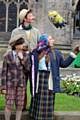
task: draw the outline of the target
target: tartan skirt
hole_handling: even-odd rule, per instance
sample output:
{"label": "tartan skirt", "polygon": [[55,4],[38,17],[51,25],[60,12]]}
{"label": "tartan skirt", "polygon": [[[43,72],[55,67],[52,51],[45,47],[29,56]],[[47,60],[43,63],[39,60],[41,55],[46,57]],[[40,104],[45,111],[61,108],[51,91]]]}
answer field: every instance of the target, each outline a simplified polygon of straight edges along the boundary
{"label": "tartan skirt", "polygon": [[39,79],[38,92],[35,97],[34,108],[34,120],[53,120],[54,118],[54,105],[55,97],[55,93],[53,93],[53,91],[48,89],[48,84],[49,76],[50,72],[46,71],[39,71]]}

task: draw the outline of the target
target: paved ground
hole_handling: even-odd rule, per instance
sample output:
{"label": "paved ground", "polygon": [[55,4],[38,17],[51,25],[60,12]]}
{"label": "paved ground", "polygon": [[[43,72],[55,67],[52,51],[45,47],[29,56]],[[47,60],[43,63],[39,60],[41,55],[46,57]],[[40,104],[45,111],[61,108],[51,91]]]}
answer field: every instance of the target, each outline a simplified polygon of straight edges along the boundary
{"label": "paved ground", "polygon": [[[30,119],[29,118],[28,112],[24,112],[22,115],[22,119],[20,120],[32,120]],[[4,111],[1,111],[0,114],[0,120],[5,120],[4,117]],[[13,112],[11,116],[11,120],[15,120],[15,112]]]}
{"label": "paved ground", "polygon": [[[53,120],[80,120],[80,112],[55,112],[55,118],[54,116],[55,119]],[[29,118],[28,112],[26,112],[22,114],[22,119],[20,120],[32,120],[30,119]],[[4,111],[0,112],[0,120],[4,120],[4,112],[2,112]],[[12,113],[11,120],[15,120],[15,113]]]}

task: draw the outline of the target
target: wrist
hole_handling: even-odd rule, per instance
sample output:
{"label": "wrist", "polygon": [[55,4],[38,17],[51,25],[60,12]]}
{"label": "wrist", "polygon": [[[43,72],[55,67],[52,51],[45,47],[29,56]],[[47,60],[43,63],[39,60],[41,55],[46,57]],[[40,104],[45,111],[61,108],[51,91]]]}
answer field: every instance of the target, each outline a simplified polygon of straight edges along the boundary
{"label": "wrist", "polygon": [[75,53],[74,52],[70,52],[70,56],[73,58],[76,58],[77,57]]}

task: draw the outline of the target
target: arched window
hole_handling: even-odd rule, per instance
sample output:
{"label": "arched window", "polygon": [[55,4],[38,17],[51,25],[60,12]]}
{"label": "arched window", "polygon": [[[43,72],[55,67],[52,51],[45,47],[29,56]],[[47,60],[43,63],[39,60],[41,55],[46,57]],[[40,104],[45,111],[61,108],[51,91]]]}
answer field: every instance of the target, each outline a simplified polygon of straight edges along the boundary
{"label": "arched window", "polygon": [[0,5],[0,31],[4,32],[5,31],[6,19],[6,6],[5,5],[1,0]]}
{"label": "arched window", "polygon": [[77,6],[76,7],[74,19],[74,30],[73,30],[75,37],[80,37],[80,0],[79,0]]}
{"label": "arched window", "polygon": [[25,2],[29,2],[29,0],[25,0]]}
{"label": "arched window", "polygon": [[10,32],[16,27],[19,25],[19,19],[17,19],[19,14],[19,11],[24,8],[26,9],[30,8],[30,4],[34,2],[38,2],[40,0],[0,0],[0,32]]}
{"label": "arched window", "polygon": [[80,31],[80,0],[79,1],[76,7],[76,25],[78,30]]}
{"label": "arched window", "polygon": [[34,0],[37,2],[39,2],[39,0]]}
{"label": "arched window", "polygon": [[16,27],[17,23],[17,9],[16,4],[12,3],[9,5],[8,12],[8,31],[10,32]]}
{"label": "arched window", "polygon": [[24,8],[24,9],[28,9],[28,5],[23,2],[20,6],[20,10]]}

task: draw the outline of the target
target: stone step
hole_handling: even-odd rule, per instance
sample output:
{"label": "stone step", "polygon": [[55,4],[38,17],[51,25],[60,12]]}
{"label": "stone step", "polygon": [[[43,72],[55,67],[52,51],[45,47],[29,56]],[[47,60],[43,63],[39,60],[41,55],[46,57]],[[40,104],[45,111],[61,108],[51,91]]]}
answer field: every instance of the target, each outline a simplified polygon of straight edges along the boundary
{"label": "stone step", "polygon": [[6,48],[8,46],[8,42],[10,38],[11,33],[10,32],[6,33],[8,32],[0,32],[0,48]]}
{"label": "stone step", "polygon": [[[24,112],[22,115],[22,116],[21,120],[30,120],[29,117],[28,112]],[[0,111],[0,120],[5,120],[4,116],[4,112],[2,111]],[[12,112],[11,119],[11,120],[15,120],[15,112]]]}
{"label": "stone step", "polygon": [[[54,120],[80,120],[80,112],[55,112],[54,115]],[[22,119],[20,120],[32,120],[28,118],[30,117],[29,116],[28,112],[24,112],[22,115]],[[4,120],[4,112],[2,110],[0,113],[0,120]],[[11,116],[11,120],[15,120],[15,112],[13,112]]]}
{"label": "stone step", "polygon": [[8,47],[8,43],[0,43],[0,48],[7,48]]}
{"label": "stone step", "polygon": [[0,32],[0,41],[6,41],[4,42],[9,41],[11,34],[10,32]]}
{"label": "stone step", "polygon": [[8,44],[8,41],[6,41],[0,40],[0,44]]}
{"label": "stone step", "polygon": [[[0,47],[3,47],[8,45],[8,42],[10,38],[11,34],[11,32],[0,32]],[[71,49],[71,45],[69,44],[55,44],[55,47],[60,49],[63,50],[70,50]]]}
{"label": "stone step", "polygon": [[64,53],[69,53],[71,51],[72,47],[71,45],[67,44],[68,45],[64,44],[55,44],[54,47],[58,49]]}
{"label": "stone step", "polygon": [[80,120],[80,112],[55,112],[55,120]]}

